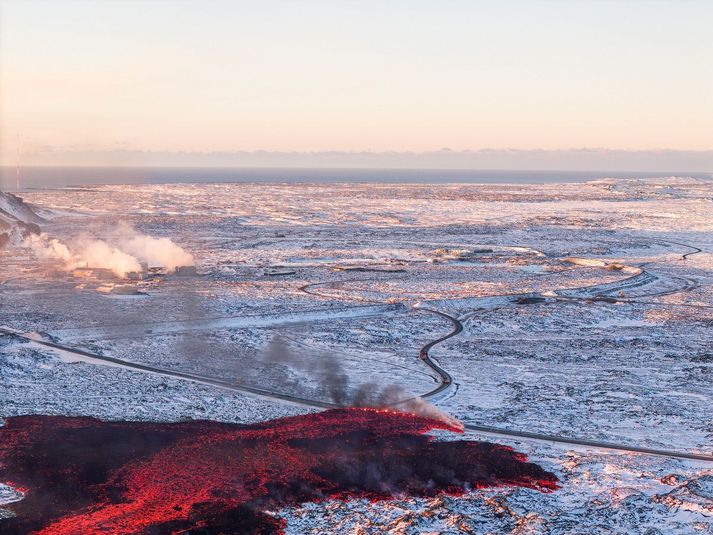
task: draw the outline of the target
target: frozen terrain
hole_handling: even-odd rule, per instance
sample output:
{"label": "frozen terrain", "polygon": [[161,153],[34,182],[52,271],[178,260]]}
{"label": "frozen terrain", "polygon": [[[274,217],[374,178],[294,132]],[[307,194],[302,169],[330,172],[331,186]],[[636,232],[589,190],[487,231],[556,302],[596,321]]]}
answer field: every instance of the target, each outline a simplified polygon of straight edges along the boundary
{"label": "frozen terrain", "polygon": [[[22,201],[3,193],[0,199],[0,237],[6,235],[0,255],[0,417],[30,414],[79,415],[115,420],[173,421],[196,418],[245,423],[312,411],[361,396],[395,401],[420,395],[465,424],[471,437],[511,445],[560,478],[561,489],[547,495],[521,488],[472,491],[461,497],[313,503],[274,512],[286,519],[289,533],[713,533],[713,462],[686,458],[686,454],[713,458],[713,335],[713,182],[673,177],[642,180],[599,180],[583,184],[516,185],[238,184],[95,186],[28,192]],[[125,228],[154,244],[171,242],[193,259],[198,273],[179,277],[168,269],[137,281],[112,274],[108,280],[76,267],[89,239],[127,253]],[[65,244],[74,262],[42,252],[34,239],[40,231],[44,244]],[[0,505],[21,498],[12,488],[0,485]],[[618,450],[581,445],[586,441],[614,443]],[[659,450],[665,455],[637,454],[626,447]],[[526,439],[527,433],[563,438],[559,441]],[[138,262],[147,253],[131,250]]]}

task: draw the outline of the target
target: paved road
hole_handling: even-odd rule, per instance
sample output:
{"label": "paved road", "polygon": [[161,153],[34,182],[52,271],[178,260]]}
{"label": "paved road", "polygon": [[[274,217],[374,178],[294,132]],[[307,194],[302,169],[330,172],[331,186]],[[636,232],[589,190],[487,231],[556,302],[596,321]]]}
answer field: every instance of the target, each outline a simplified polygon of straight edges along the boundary
{"label": "paved road", "polygon": [[106,363],[118,366],[122,368],[136,370],[169,377],[187,380],[216,387],[223,389],[252,394],[272,400],[278,400],[313,408],[337,408],[336,404],[278,393],[247,385],[233,383],[213,378],[138,363],[90,352],[77,348],[33,337],[4,328],[0,328],[0,334],[17,336],[30,342],[78,356],[82,360],[89,362]]}
{"label": "paved road", "polygon": [[679,459],[713,462],[713,455],[691,453],[660,449],[642,447],[631,445],[626,445],[602,441],[591,440],[565,436],[561,435],[552,435],[528,432],[474,424],[465,424],[465,429],[471,431],[500,436],[508,436],[557,444],[586,446],[598,449],[612,450],[633,453],[639,453]]}
{"label": "paved road", "polygon": [[[497,436],[505,436],[573,446],[584,446],[593,448],[645,454],[689,460],[713,462],[713,455],[684,452],[599,441],[561,435],[552,435],[474,424],[465,424],[465,430]],[[432,360],[429,353],[433,347],[461,333],[463,329],[462,321],[440,311],[420,306],[416,310],[432,313],[448,320],[453,324],[453,330],[447,334],[424,345],[420,351],[420,359],[440,377],[440,383],[438,387],[420,396],[425,399],[432,398],[451,388],[454,379],[446,370]],[[611,291],[617,291],[622,284],[631,286],[639,278],[648,276],[653,281],[657,277],[642,269],[636,274],[611,284]],[[683,291],[689,291],[697,286],[695,282],[680,279],[686,283],[680,287],[652,293],[645,295],[649,297],[660,296]],[[569,301],[590,301],[591,297],[557,296],[556,300]],[[314,290],[320,283],[305,285],[301,290],[314,295],[323,295]],[[668,242],[694,249],[683,255],[684,260],[687,256],[702,252],[699,248],[675,242]],[[635,299],[612,298],[612,302],[635,302]],[[601,285],[570,289],[570,291],[584,291]],[[361,281],[374,279],[351,279],[340,281],[340,283]],[[530,294],[509,294],[508,297],[513,298]],[[491,297],[501,297],[501,295],[492,295]]]}
{"label": "paved road", "polygon": [[[610,442],[585,439],[560,435],[553,435],[508,429],[491,426],[472,424],[465,424],[464,428],[469,431],[498,436],[506,436],[565,445],[585,446],[600,449],[613,450],[634,453],[640,453],[666,457],[700,461],[713,462],[713,455],[700,454],[620,444]],[[436,345],[459,334],[463,329],[463,324],[457,319],[437,310],[421,308],[421,310],[436,314],[449,320],[454,325],[454,329],[449,333],[423,346],[420,352],[420,357],[422,361],[441,377],[441,384],[435,389],[421,396],[422,398],[427,399],[437,395],[450,387],[453,381],[451,375],[432,360],[429,354],[430,349]]]}
{"label": "paved road", "polygon": [[[45,340],[40,340],[11,330],[0,328],[0,333],[18,336],[37,344],[76,355],[86,360],[108,363],[122,367],[165,376],[187,380],[228,390],[236,391],[313,408],[324,409],[337,408],[337,404],[274,392],[256,387],[228,382],[208,377],[151,366],[93,353],[69,346]],[[646,454],[697,461],[713,462],[713,455],[700,454],[642,447],[557,435],[552,435],[473,424],[465,424],[465,430],[497,436],[502,436],[533,440],[557,444],[580,446],[609,450]],[[464,328],[460,320],[440,311],[424,307],[417,307],[416,310],[433,314],[451,322],[454,328],[448,333],[424,345],[420,351],[420,359],[440,377],[440,385],[419,397],[428,399],[438,395],[450,388],[454,382],[451,375],[430,357],[430,350],[435,346],[461,333]],[[312,290],[318,283],[299,288],[304,292],[318,294]],[[564,300],[587,300],[591,298],[577,297],[558,297]],[[700,249],[685,245],[698,250],[687,253],[684,257],[700,252]]]}
{"label": "paved road", "polygon": [[462,323],[457,319],[440,311],[433,309],[419,307],[415,309],[434,314],[449,320],[453,325],[453,330],[445,335],[435,340],[429,342],[421,348],[419,355],[420,359],[440,377],[440,383],[438,387],[420,396],[425,399],[431,398],[445,391],[451,387],[453,383],[452,378],[449,373],[432,360],[429,353],[432,347],[445,341],[461,333],[463,329]]}

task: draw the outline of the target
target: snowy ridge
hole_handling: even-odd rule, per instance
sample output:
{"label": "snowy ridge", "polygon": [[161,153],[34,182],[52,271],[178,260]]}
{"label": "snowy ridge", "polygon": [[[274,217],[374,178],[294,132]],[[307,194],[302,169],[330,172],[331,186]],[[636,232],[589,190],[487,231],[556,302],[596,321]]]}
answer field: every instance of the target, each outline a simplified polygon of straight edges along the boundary
{"label": "snowy ridge", "polygon": [[15,238],[20,237],[24,237],[30,234],[40,234],[40,229],[38,223],[44,222],[44,219],[40,216],[28,205],[21,198],[11,194],[0,191],[0,249]]}
{"label": "snowy ridge", "polygon": [[19,222],[27,224],[32,223],[41,223],[45,220],[36,213],[30,205],[26,204],[22,198],[11,194],[0,191],[0,220],[10,224]]}

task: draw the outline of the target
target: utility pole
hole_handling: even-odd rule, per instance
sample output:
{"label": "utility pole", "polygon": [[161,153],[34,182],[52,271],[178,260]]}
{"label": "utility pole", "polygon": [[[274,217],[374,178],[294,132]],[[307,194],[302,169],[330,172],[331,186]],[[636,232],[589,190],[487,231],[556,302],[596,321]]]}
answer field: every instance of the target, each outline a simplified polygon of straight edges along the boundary
{"label": "utility pole", "polygon": [[20,135],[18,131],[17,136],[17,148],[16,171],[16,191],[18,191],[19,193],[20,187]]}

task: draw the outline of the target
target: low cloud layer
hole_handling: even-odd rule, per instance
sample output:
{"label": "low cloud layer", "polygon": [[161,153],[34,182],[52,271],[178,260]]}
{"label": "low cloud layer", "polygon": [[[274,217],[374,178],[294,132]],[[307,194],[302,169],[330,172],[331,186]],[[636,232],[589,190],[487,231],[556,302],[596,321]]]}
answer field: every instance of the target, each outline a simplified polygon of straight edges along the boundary
{"label": "low cloud layer", "polygon": [[[264,167],[386,169],[546,170],[669,172],[713,173],[713,150],[614,150],[598,148],[555,150],[536,150],[487,149],[457,151],[446,149],[424,152],[323,151],[319,152],[240,151],[226,152],[180,152],[125,150],[66,150],[56,147],[45,147],[26,155],[26,165],[66,166],[233,167],[258,168]],[[6,180],[9,186],[15,179],[8,169]],[[29,167],[24,173],[31,175],[33,171]]]}

